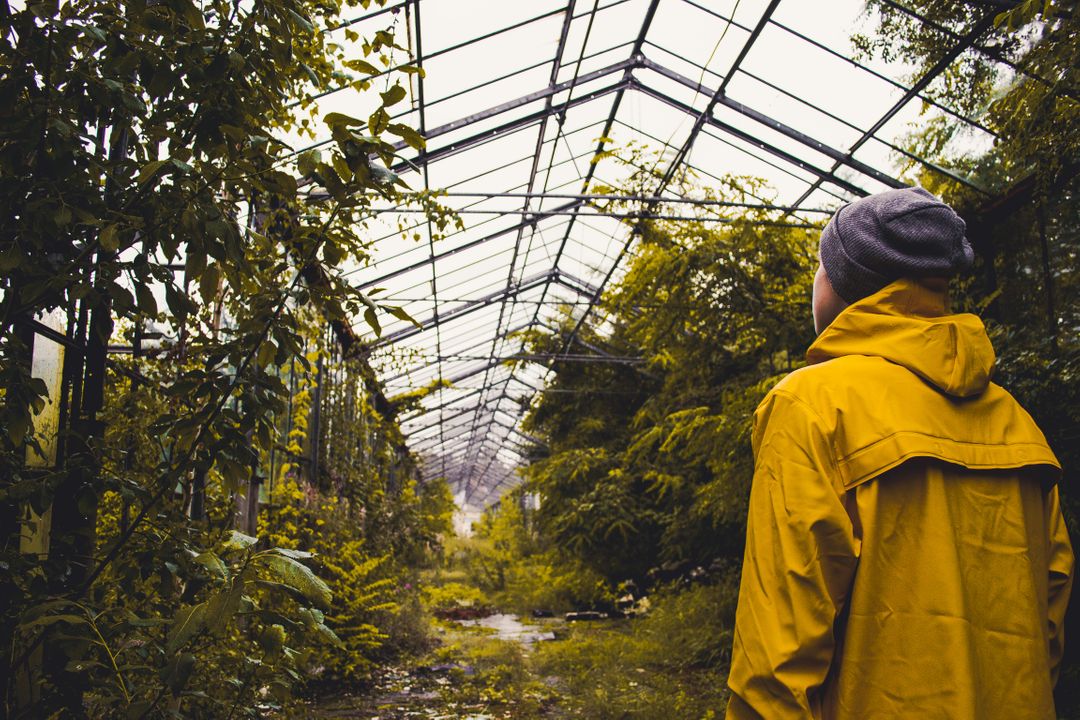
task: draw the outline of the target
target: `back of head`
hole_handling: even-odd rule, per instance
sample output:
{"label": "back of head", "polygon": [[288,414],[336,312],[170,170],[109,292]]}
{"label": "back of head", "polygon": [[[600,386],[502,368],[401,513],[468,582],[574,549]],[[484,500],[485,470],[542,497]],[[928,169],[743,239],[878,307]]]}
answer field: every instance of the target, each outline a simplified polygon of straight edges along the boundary
{"label": "back of head", "polygon": [[965,223],[952,208],[920,186],[887,191],[865,197],[842,207],[836,212],[822,233],[820,244],[820,259],[832,287],[845,302],[851,303],[876,292],[897,279],[949,278],[970,266],[973,260],[973,251],[965,236]]}

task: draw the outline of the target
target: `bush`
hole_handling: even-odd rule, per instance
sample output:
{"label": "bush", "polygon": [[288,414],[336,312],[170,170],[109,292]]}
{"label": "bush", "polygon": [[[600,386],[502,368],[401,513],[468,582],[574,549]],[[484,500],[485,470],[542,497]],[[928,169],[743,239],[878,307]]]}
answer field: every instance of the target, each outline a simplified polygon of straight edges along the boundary
{"label": "bush", "polygon": [[449,582],[441,585],[428,585],[423,588],[422,595],[425,604],[432,609],[445,609],[482,607],[488,605],[489,601],[486,595],[476,587],[456,582]]}

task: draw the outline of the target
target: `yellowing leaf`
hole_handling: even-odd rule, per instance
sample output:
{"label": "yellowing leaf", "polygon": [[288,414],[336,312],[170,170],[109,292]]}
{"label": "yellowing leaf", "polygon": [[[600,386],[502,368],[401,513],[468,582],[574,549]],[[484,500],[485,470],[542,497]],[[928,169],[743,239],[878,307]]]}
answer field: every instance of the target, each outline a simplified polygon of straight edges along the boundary
{"label": "yellowing leaf", "polygon": [[392,123],[387,126],[387,130],[391,133],[400,137],[410,146],[418,150],[423,150],[426,146],[426,141],[415,129],[406,125],[397,123]]}
{"label": "yellowing leaf", "polygon": [[274,579],[297,590],[318,607],[324,609],[329,609],[331,605],[332,595],[330,588],[307,567],[294,559],[277,554],[264,556],[260,558]]}
{"label": "yellowing leaf", "polygon": [[393,86],[388,90],[386,92],[380,93],[384,107],[389,107],[401,101],[406,95],[406,91],[404,87],[399,84]]}
{"label": "yellowing leaf", "polygon": [[108,225],[99,233],[99,244],[104,250],[112,252],[117,250],[119,245],[118,236],[118,229],[117,225]]}

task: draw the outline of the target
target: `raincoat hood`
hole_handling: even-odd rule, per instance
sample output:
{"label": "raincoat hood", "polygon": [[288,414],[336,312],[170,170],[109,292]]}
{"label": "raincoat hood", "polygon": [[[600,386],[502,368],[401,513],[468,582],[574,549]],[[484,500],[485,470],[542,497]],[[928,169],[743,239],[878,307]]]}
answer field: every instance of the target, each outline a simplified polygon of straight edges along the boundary
{"label": "raincoat hood", "polygon": [[901,279],[845,308],[819,336],[806,353],[810,364],[850,355],[879,357],[906,368],[947,395],[962,398],[976,396],[984,392],[989,385],[996,358],[982,321],[972,313],[952,314],[947,311],[945,294],[910,279]]}

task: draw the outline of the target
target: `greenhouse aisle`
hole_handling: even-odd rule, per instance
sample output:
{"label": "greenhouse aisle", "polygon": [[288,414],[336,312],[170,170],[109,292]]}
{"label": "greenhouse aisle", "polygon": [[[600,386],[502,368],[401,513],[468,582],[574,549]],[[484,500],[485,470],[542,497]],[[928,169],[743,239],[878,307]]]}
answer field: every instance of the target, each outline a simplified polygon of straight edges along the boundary
{"label": "greenhouse aisle", "polygon": [[[423,591],[430,627],[430,648],[407,662],[378,670],[370,682],[349,691],[327,687],[307,703],[312,717],[369,720],[472,720],[568,718],[719,718],[727,697],[722,683],[732,636],[722,616],[730,615],[731,587],[701,573],[670,585],[653,596],[626,596],[607,611],[555,611],[526,605],[539,599],[550,589],[530,584],[523,574],[537,571],[536,559],[500,554],[505,575],[515,577],[514,590],[492,591],[480,566],[495,558],[490,536],[471,540],[455,553],[457,560],[430,574]],[[691,653],[685,657],[671,657],[672,648],[680,645]],[[518,608],[513,612],[501,612],[490,599]]]}
{"label": "greenhouse aisle", "polygon": [[[887,473],[1008,471],[1028,498],[962,516],[975,523],[1022,506],[1034,541],[970,532],[956,547],[1030,563],[957,588],[997,594],[964,607],[1002,612],[991,626],[1031,644],[1039,682],[983,682],[996,690],[1030,685],[1049,715],[1080,719],[1080,592],[1070,593],[1069,537],[1080,538],[1080,10],[1077,0],[828,0],[671,0],[15,0],[0,12],[0,720],[288,720],[292,718],[719,720],[753,648],[734,642],[736,620],[766,609],[794,566],[819,571],[817,594],[786,609],[831,641],[866,556],[865,501]],[[910,552],[911,577],[937,577],[946,553]],[[777,443],[764,431],[778,406],[796,417]],[[863,361],[894,376],[878,382],[836,368]],[[905,579],[882,584],[930,598],[939,588]],[[1025,600],[1013,603],[1015,578],[1038,578]],[[843,655],[816,664],[823,684]],[[979,702],[1028,701],[1017,689]],[[817,551],[822,513],[833,549]],[[895,428],[952,418],[949,429]],[[819,495],[788,504],[790,486]]]}

